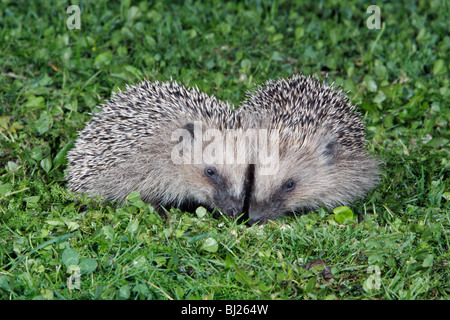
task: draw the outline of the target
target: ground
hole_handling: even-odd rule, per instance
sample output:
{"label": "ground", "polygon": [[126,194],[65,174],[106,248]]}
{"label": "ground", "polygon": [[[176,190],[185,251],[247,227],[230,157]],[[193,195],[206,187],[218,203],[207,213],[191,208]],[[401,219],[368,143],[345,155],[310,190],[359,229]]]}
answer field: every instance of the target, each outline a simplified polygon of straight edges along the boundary
{"label": "ground", "polygon": [[[376,2],[372,9],[366,1],[311,1],[294,4],[288,1],[223,2],[214,0],[210,3],[153,1],[71,1],[80,11],[61,1],[28,1],[24,3],[2,0],[0,8],[0,299],[448,299],[450,294],[449,247],[450,212],[449,165],[449,68],[450,37],[448,33],[449,10],[447,1]],[[194,86],[238,106],[248,90],[269,79],[289,76],[299,71],[342,86],[364,116],[367,126],[368,150],[383,163],[381,180],[376,189],[347,209],[331,211],[321,210],[300,216],[287,216],[262,226],[248,227],[223,218],[217,219],[201,208],[194,213],[171,210],[167,220],[163,220],[133,192],[124,208],[95,205],[85,198],[81,203],[72,200],[64,182],[65,154],[98,105],[110,97],[112,92],[143,79],[162,80],[174,79],[183,85]]]}

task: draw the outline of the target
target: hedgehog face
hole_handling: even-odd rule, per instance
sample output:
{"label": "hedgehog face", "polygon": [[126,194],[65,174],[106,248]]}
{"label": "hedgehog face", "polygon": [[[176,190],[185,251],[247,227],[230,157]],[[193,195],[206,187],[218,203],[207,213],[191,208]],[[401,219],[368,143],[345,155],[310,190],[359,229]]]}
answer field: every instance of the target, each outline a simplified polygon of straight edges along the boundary
{"label": "hedgehog face", "polygon": [[[245,161],[247,154],[243,154],[243,159],[238,159],[247,149],[245,145],[245,141],[235,139],[236,131],[231,132],[224,132],[220,133],[220,143],[215,145],[216,149],[222,150],[222,156],[218,157],[214,157],[208,156],[207,152],[204,152],[204,175],[210,187],[211,185],[213,191],[212,202],[217,209],[222,213],[233,219],[241,215],[244,211],[245,193],[247,189],[248,161]],[[203,150],[207,151],[212,144],[207,144]],[[216,150],[213,153],[217,156]]]}
{"label": "hedgehog face", "polygon": [[[189,122],[181,130],[181,138],[172,140],[178,142],[174,149],[175,153],[171,158],[173,162],[173,172],[179,171],[179,177],[184,180],[182,184],[187,186],[184,193],[200,204],[206,204],[211,209],[218,209],[221,213],[235,219],[243,213],[244,189],[247,166],[246,162],[238,160],[238,150],[247,150],[242,146],[231,143],[226,139],[232,139],[237,133],[224,130],[218,130],[202,123],[198,122],[193,123]],[[177,159],[180,149],[183,156]],[[184,162],[181,167],[175,163]]]}
{"label": "hedgehog face", "polygon": [[362,154],[349,151],[338,142],[337,138],[325,131],[319,132],[305,145],[300,148],[290,143],[281,146],[278,171],[273,174],[264,175],[261,165],[255,164],[254,183],[248,211],[250,220],[248,224],[263,223],[270,219],[274,219],[281,215],[291,212],[303,212],[316,209],[322,206],[331,209],[340,205],[345,205],[364,194],[374,185],[377,165],[374,160]]}
{"label": "hedgehog face", "polygon": [[243,193],[244,187],[244,182],[245,166],[239,165],[206,165],[204,171],[204,177],[206,178],[205,185],[210,185],[210,190],[208,197],[213,205],[217,209],[222,213],[233,219],[237,217],[243,213],[244,199]]}
{"label": "hedgehog face", "polygon": [[250,224],[258,222],[264,222],[270,219],[274,219],[279,216],[288,212],[296,211],[308,208],[315,208],[319,206],[330,181],[330,176],[329,171],[332,171],[333,159],[329,158],[336,156],[325,154],[332,149],[338,149],[332,142],[329,147],[322,150],[312,150],[310,149],[296,150],[295,146],[289,146],[281,152],[279,159],[278,170],[269,174],[263,174],[263,167],[259,164],[255,164],[254,183],[252,195],[250,201],[249,212]]}

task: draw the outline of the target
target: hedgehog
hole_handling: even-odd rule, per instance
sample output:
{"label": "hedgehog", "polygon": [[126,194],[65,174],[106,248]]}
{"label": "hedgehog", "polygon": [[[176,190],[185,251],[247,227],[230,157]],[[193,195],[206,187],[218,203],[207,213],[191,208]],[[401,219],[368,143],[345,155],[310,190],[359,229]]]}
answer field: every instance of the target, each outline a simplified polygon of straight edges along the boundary
{"label": "hedgehog", "polygon": [[226,139],[226,132],[238,127],[239,119],[230,105],[195,89],[184,87],[174,81],[164,82],[151,82],[146,80],[134,86],[126,86],[126,90],[114,93],[110,99],[100,106],[101,112],[94,114],[86,127],[79,132],[74,148],[67,153],[68,167],[66,173],[67,184],[71,191],[120,203],[124,203],[128,194],[133,191],[138,191],[143,201],[151,204],[162,214],[167,207],[187,209],[203,206],[211,210],[217,209],[222,213],[234,218],[242,212],[246,189],[248,165],[239,164],[230,160],[241,147],[235,146],[234,150],[223,152],[222,158],[211,156],[203,156],[205,149],[210,148],[213,139]]}
{"label": "hedgehog", "polygon": [[289,212],[299,213],[324,207],[329,209],[348,204],[364,195],[373,188],[378,180],[378,161],[366,152],[365,128],[361,114],[357,112],[342,90],[310,77],[299,74],[286,79],[271,80],[256,89],[254,93],[247,92],[247,97],[239,109],[246,128],[264,129],[267,133],[266,141],[277,141],[276,147],[268,151],[272,155],[270,170],[261,160],[261,151],[264,149],[260,139],[253,147],[253,156],[249,171],[251,175],[249,186],[251,190],[246,191],[250,195],[246,210],[250,219],[249,224],[262,223]]}

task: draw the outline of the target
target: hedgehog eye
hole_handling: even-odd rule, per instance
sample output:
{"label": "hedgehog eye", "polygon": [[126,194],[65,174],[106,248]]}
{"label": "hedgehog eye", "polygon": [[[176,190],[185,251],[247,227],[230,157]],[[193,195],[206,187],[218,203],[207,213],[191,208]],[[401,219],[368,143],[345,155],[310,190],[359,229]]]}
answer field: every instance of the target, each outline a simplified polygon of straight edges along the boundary
{"label": "hedgehog eye", "polygon": [[293,190],[295,186],[295,182],[293,181],[289,181],[291,182],[287,182],[284,186],[284,191],[288,192],[289,191]]}
{"label": "hedgehog eye", "polygon": [[212,178],[216,176],[216,173],[214,169],[212,168],[207,168],[205,169],[205,173],[208,177],[212,177]]}

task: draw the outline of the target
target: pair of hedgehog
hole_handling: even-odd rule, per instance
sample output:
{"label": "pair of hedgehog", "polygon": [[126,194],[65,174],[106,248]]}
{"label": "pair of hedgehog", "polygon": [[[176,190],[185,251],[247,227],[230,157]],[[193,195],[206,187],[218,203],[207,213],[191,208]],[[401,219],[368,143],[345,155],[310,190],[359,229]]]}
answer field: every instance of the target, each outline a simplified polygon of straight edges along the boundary
{"label": "pair of hedgehog", "polygon": [[[230,105],[195,89],[187,88],[172,81],[163,83],[146,81],[114,94],[111,99],[101,106],[102,112],[93,115],[89,124],[81,131],[73,149],[68,152],[69,161],[66,178],[72,191],[123,203],[130,192],[139,191],[142,200],[161,208],[195,206],[202,205],[210,209],[216,209],[232,218],[245,216],[249,224],[262,223],[289,212],[302,212],[323,207],[330,209],[340,205],[346,205],[366,194],[377,183],[378,163],[365,149],[365,127],[361,116],[342,91],[310,77],[295,75],[289,78],[269,81],[248,95],[239,109],[233,110]],[[242,139],[230,149],[223,149],[220,157],[199,157],[196,162],[186,151],[180,159],[179,154],[186,150],[203,154],[211,145],[202,133],[211,131],[224,142],[231,132],[237,132],[238,137],[254,129],[266,133],[267,139],[276,138],[278,144],[267,152],[275,154],[276,169],[265,173],[267,165],[256,156],[262,143],[245,143],[249,139]],[[242,154],[247,161],[232,161]]]}

